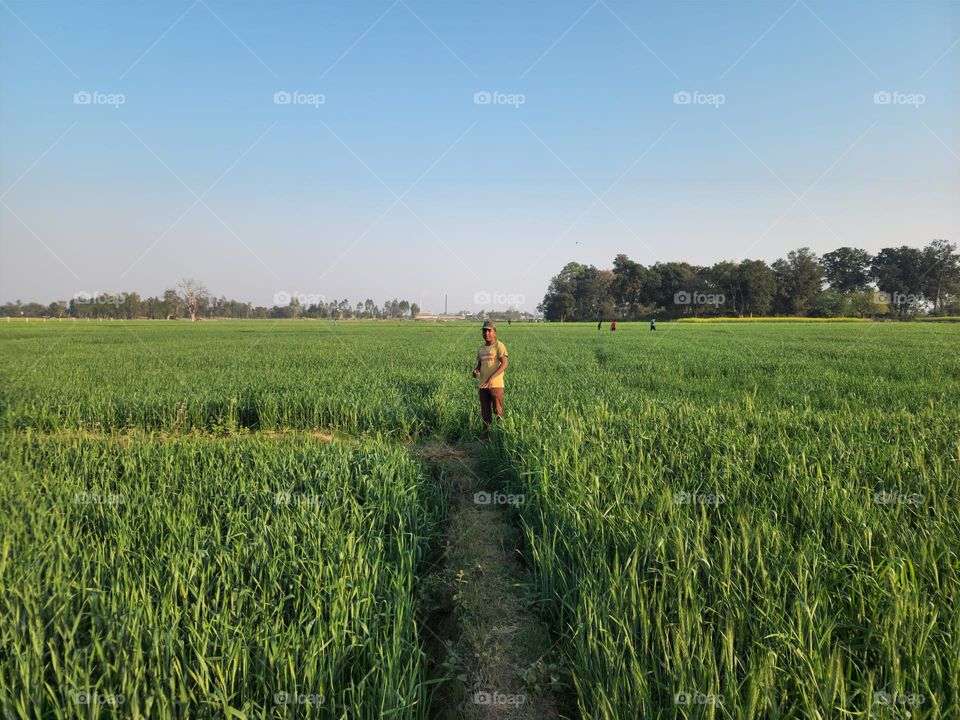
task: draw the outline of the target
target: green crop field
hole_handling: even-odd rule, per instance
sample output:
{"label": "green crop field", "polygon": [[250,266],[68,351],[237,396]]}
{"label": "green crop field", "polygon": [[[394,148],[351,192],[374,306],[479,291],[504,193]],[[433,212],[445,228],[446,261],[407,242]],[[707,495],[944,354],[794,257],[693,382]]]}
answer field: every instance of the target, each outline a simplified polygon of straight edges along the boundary
{"label": "green crop field", "polygon": [[[30,322],[0,322],[0,715],[5,718],[184,717],[428,718],[433,690],[443,683],[421,624],[424,579],[442,538],[446,510],[442,480],[412,450],[427,441],[471,442],[481,430],[471,367],[480,338],[476,325],[314,321],[152,322]],[[500,326],[499,339],[509,347],[505,417],[488,446],[497,486],[524,499],[515,509],[532,586],[563,670],[562,716],[589,718],[960,718],[960,323],[663,323],[655,333],[624,323],[615,334],[582,324]]]}

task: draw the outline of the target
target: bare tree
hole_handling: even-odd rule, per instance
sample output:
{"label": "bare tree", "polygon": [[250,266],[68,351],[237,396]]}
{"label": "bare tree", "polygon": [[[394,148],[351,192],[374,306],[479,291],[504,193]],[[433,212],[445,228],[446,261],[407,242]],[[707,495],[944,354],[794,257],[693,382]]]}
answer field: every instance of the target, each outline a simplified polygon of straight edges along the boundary
{"label": "bare tree", "polygon": [[205,286],[201,281],[191,278],[184,278],[178,285],[180,291],[178,295],[181,302],[190,314],[191,321],[196,321],[199,308],[204,299],[208,297],[208,292]]}

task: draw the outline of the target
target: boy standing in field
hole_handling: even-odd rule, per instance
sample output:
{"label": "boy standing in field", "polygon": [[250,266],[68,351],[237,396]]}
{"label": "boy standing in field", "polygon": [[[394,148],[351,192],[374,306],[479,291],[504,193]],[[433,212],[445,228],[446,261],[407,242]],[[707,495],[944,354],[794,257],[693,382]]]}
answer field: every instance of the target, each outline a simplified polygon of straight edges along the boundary
{"label": "boy standing in field", "polygon": [[508,365],[507,349],[502,342],[496,340],[496,327],[493,321],[488,320],[484,322],[481,330],[484,340],[477,353],[477,363],[471,375],[480,378],[479,397],[485,430],[489,428],[493,414],[502,417],[503,411],[504,373]]}

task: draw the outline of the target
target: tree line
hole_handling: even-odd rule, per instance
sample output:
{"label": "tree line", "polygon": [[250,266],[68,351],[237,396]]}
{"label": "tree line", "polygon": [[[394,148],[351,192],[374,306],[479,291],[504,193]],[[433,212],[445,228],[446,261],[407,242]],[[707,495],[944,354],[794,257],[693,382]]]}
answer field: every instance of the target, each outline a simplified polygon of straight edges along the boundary
{"label": "tree line", "polygon": [[407,300],[391,299],[380,305],[369,299],[354,304],[347,299],[328,301],[317,295],[282,292],[276,293],[273,306],[255,306],[250,303],[212,295],[201,281],[190,278],[181,281],[176,288],[167,289],[162,296],[142,298],[137,292],[79,292],[69,300],[61,300],[46,304],[33,302],[23,303],[19,300],[0,305],[0,317],[123,319],[211,319],[215,318],[252,319],[311,318],[319,319],[394,319],[415,317],[420,311],[418,304]]}
{"label": "tree line", "polygon": [[708,267],[682,262],[659,262],[648,267],[619,253],[608,270],[571,261],[552,279],[539,309],[549,321],[637,320],[652,317],[766,316],[770,315],[824,317],[893,317],[904,320],[921,314],[940,315],[960,315],[960,259],[956,245],[937,238],[921,249],[907,246],[884,248],[874,255],[860,248],[842,247],[819,256],[807,247],[794,250],[769,265],[762,260],[722,261]]}

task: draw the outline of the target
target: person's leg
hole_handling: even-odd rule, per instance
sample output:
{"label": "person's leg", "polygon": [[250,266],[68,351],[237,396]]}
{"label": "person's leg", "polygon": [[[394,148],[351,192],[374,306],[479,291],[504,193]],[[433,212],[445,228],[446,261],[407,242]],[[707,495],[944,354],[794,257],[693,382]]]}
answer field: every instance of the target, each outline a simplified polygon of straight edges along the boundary
{"label": "person's leg", "polygon": [[481,409],[481,415],[485,427],[489,425],[492,419],[491,413],[490,390],[481,388],[479,391],[479,398]]}
{"label": "person's leg", "polygon": [[492,388],[490,391],[493,411],[497,416],[502,418],[503,414],[503,406],[504,388]]}

